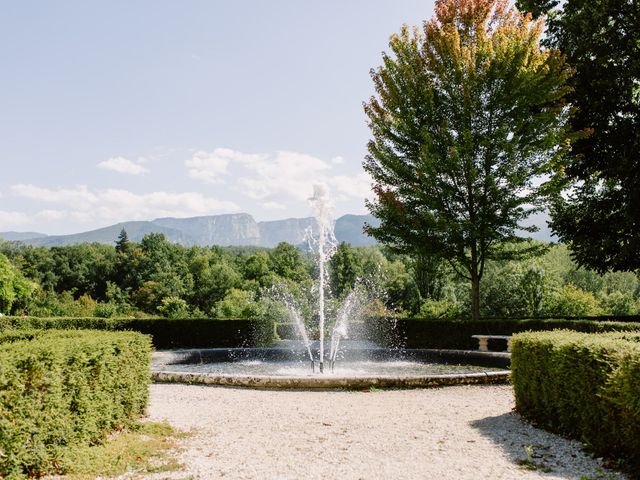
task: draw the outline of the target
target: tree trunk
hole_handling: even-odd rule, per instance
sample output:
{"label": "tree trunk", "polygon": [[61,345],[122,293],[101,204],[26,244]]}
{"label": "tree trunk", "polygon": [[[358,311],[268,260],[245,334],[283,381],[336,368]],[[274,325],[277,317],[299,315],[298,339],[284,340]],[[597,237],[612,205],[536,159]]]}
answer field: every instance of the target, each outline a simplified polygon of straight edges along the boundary
{"label": "tree trunk", "polygon": [[480,317],[479,313],[480,305],[480,277],[477,272],[473,272],[471,282],[471,315],[472,321],[477,321]]}

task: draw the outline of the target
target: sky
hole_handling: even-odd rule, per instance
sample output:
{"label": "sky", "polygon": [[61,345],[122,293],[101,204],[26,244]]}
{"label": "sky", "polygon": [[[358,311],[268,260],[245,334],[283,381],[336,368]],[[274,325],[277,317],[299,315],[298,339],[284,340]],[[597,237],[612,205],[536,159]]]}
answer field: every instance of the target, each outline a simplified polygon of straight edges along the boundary
{"label": "sky", "polygon": [[309,201],[315,182],[328,186],[337,215],[366,213],[364,199],[370,195],[371,180],[361,168],[370,134],[361,104],[375,92],[368,72],[379,65],[390,36],[405,23],[416,26],[433,15],[433,0],[235,0],[158,0],[62,1],[4,0],[0,24],[0,231],[33,231],[51,234],[68,234],[97,228],[123,221],[247,212],[258,221],[310,216]]}

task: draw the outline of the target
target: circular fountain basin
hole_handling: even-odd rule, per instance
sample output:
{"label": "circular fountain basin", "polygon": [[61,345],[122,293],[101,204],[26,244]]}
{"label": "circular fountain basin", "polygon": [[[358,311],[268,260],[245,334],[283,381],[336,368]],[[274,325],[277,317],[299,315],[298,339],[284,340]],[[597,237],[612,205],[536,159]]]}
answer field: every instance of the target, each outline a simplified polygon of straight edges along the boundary
{"label": "circular fountain basin", "polygon": [[321,388],[328,389],[345,388],[349,389],[384,388],[418,388],[461,384],[506,383],[509,377],[510,354],[506,353],[453,350],[407,349],[401,350],[372,347],[346,350],[340,353],[333,369],[328,361],[324,365],[324,372],[320,373],[317,358],[313,365],[306,351],[282,348],[245,348],[160,351],[155,353],[152,368],[153,380],[157,382],[172,382],[217,385],[238,387],[306,389]]}

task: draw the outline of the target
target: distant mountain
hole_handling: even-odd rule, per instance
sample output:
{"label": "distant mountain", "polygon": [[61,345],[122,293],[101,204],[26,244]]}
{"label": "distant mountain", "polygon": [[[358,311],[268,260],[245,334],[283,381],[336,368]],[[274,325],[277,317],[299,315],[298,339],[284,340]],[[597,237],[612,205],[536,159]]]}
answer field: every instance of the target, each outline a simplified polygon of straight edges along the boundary
{"label": "distant mountain", "polygon": [[258,224],[260,232],[261,246],[269,247],[274,246],[281,242],[285,242],[297,245],[306,242],[306,232],[310,227],[314,234],[317,230],[317,225],[315,221],[311,216],[306,218],[291,218],[283,220],[259,222]]}
{"label": "distant mountain", "polygon": [[11,241],[19,241],[45,237],[48,235],[44,234],[35,232],[18,232],[11,231],[7,232],[0,232],[0,239]]}
{"label": "distant mountain", "polygon": [[181,231],[160,226],[148,221],[133,221],[120,223],[107,227],[91,231],[68,235],[50,236],[28,239],[23,240],[23,243],[35,246],[43,246],[48,247],[70,245],[82,243],[98,243],[113,244],[123,228],[126,230],[129,240],[139,242],[146,234],[153,233],[163,233],[169,242],[192,246],[195,242]]}
{"label": "distant mountain", "polygon": [[[163,233],[169,242],[190,246],[196,245],[203,246],[217,245],[226,246],[249,246],[272,247],[283,241],[296,245],[304,243],[307,230],[311,228],[313,232],[317,231],[316,221],[311,217],[262,222],[256,222],[251,215],[245,213],[235,214],[181,218],[161,218],[151,221],[139,221],[125,222],[99,229],[70,235],[47,236],[40,234],[9,232],[13,237],[6,240],[21,241],[26,244],[47,247],[95,242],[113,245],[122,229],[126,230],[129,240],[139,242],[148,233]],[[375,241],[363,233],[364,221],[377,225],[376,219],[369,215],[346,215],[337,219],[335,228],[338,241],[345,241],[355,246],[372,245]]]}
{"label": "distant mountain", "polygon": [[365,223],[369,224],[374,227],[380,226],[380,220],[371,215],[351,215],[347,214],[337,219],[335,227],[335,233],[337,240],[349,243],[353,246],[364,246],[373,245],[377,243],[373,238],[365,234],[363,230]]}
{"label": "distant mountain", "polygon": [[261,246],[260,228],[251,215],[244,213],[232,214],[183,218],[165,218],[155,219],[152,223],[161,227],[177,230],[188,236],[197,245],[205,246],[212,245],[252,245]]}

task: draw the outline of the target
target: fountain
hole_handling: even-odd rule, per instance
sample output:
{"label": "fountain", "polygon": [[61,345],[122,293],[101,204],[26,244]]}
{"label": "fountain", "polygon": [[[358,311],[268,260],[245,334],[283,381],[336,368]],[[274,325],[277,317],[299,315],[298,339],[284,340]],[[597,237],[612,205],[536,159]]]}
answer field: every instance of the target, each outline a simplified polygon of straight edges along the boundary
{"label": "fountain", "polygon": [[[465,383],[498,383],[508,381],[509,354],[504,353],[448,350],[381,348],[364,340],[357,341],[347,340],[350,323],[359,316],[370,298],[362,283],[357,283],[337,309],[329,340],[329,351],[324,351],[327,320],[326,299],[328,280],[328,263],[338,246],[334,232],[333,210],[325,186],[315,185],[310,202],[315,213],[316,231],[309,227],[307,234],[308,247],[316,259],[318,272],[317,291],[318,341],[312,341],[294,297],[288,291],[280,292],[276,297],[286,307],[291,324],[295,325],[299,338],[297,342],[284,341],[271,348],[221,348],[156,352],[153,367],[153,376],[156,381],[197,383],[238,386],[281,388],[352,388],[385,387],[418,387]],[[331,369],[326,371],[326,359]],[[349,342],[349,348],[342,347]]]}
{"label": "fountain", "polygon": [[319,367],[320,373],[324,373],[324,347],[325,325],[325,291],[327,280],[327,263],[335,252],[337,243],[334,232],[334,222],[332,214],[332,209],[326,195],[326,188],[320,185],[314,185],[314,194],[310,199],[315,211],[315,217],[319,231],[317,239],[314,238],[310,228],[308,237],[310,245],[316,247],[318,268],[319,269],[318,294],[319,298],[318,302],[319,332],[320,343],[319,348]]}

